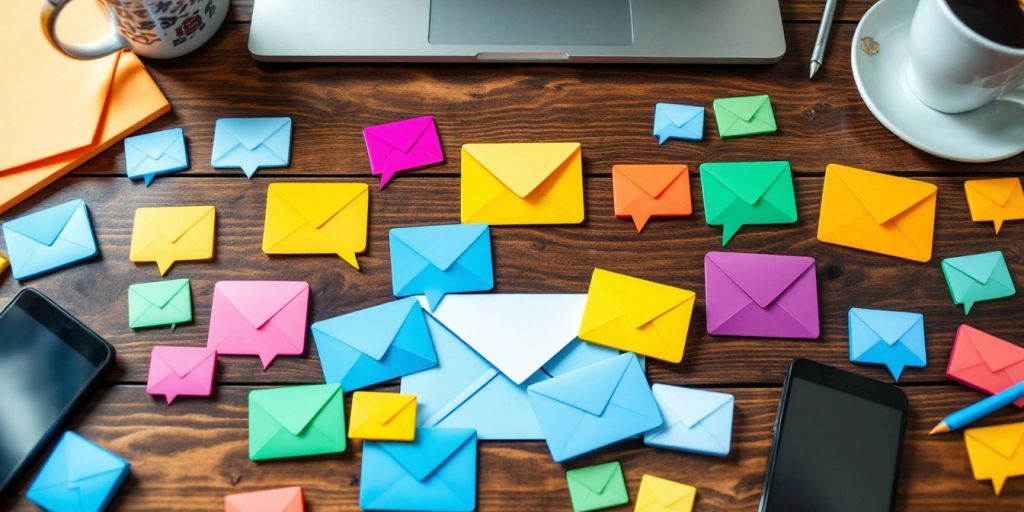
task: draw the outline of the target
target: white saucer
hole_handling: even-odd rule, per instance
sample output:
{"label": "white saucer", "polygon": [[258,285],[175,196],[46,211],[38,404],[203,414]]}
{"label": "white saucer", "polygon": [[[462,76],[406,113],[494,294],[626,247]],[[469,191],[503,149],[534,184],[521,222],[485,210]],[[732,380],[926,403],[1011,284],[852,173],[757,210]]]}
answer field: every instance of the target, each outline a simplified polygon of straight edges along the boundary
{"label": "white saucer", "polygon": [[[880,0],[864,15],[855,32],[852,51],[852,71],[860,94],[869,109],[882,124],[906,142],[924,151],[943,158],[965,162],[987,162],[1005,159],[1024,152],[1024,107],[1009,101],[997,101],[971,112],[960,114],[947,114],[936,111],[921,103],[908,88],[904,79],[908,56],[909,26],[919,0]],[[871,55],[861,46],[864,37],[869,37],[878,43],[877,53]]]}

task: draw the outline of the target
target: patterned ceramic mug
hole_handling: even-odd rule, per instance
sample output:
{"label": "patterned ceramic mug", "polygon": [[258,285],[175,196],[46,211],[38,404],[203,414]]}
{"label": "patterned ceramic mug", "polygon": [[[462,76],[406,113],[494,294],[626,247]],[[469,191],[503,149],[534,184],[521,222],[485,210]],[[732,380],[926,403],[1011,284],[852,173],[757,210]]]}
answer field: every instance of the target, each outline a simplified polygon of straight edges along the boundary
{"label": "patterned ceramic mug", "polygon": [[196,49],[209,40],[221,25],[227,13],[230,0],[96,0],[106,11],[111,24],[111,31],[105,36],[91,43],[75,44],[61,41],[56,32],[57,20],[61,11],[71,0],[44,0],[42,10],[42,25],[47,38],[54,47],[73,58],[80,59],[92,59],[101,57],[122,49],[128,49],[141,56],[153,58],[172,58],[184,55]]}

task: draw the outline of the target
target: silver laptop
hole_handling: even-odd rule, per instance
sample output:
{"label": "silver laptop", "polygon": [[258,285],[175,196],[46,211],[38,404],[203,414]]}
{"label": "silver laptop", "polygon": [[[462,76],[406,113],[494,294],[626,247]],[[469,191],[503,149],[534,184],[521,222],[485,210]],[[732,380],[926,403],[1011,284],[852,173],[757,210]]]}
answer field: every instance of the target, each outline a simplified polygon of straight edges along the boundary
{"label": "silver laptop", "polygon": [[705,63],[770,63],[780,60],[786,49],[778,0],[255,0],[249,43],[250,53],[260,61],[414,61],[437,62],[499,61],[508,62]]}

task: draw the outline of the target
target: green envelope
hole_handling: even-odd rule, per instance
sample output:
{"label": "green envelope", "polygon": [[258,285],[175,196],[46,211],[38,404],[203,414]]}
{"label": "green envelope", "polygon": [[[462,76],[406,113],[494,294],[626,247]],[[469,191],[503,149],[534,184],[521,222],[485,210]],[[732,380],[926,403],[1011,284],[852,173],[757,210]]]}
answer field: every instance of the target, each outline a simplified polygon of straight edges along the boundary
{"label": "green envelope", "polygon": [[303,385],[253,391],[249,395],[249,459],[260,460],[325,454],[345,452],[346,447],[346,433],[344,415],[344,397],[341,386],[337,384]]}
{"label": "green envelope", "polygon": [[136,284],[129,286],[128,295],[129,327],[135,329],[185,323],[192,320],[192,304],[190,283],[189,278]]}
{"label": "green envelope", "polygon": [[700,172],[705,214],[707,224],[712,226],[723,225],[723,246],[725,246],[743,225],[791,224],[797,221],[797,210],[790,164],[785,161],[765,161],[761,162],[707,163],[700,165]]}
{"label": "green envelope", "polygon": [[770,99],[768,95],[756,95],[743,97],[721,98],[713,100],[713,109],[721,139],[773,133],[777,131],[777,126],[773,113]]}
{"label": "green envelope", "polygon": [[610,462],[602,464],[571,470],[566,473],[569,491],[574,512],[593,511],[627,504],[629,499],[621,467],[619,462]]}
{"label": "green envelope", "polygon": [[942,259],[941,266],[955,305],[963,304],[966,316],[976,302],[1008,297],[1015,295],[1015,287],[1003,254],[999,251]]}

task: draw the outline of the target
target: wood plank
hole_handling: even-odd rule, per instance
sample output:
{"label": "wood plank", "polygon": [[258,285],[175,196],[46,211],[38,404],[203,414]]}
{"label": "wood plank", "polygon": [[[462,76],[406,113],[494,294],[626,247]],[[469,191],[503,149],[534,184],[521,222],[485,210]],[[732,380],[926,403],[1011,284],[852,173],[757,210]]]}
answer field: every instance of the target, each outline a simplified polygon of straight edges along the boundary
{"label": "wood plank", "polygon": [[[799,177],[796,181],[800,220],[795,226],[744,228],[729,245],[728,250],[809,255],[817,258],[822,314],[822,336],[818,341],[762,340],[706,336],[702,256],[708,251],[721,249],[720,229],[705,226],[698,179],[693,178],[695,217],[653,222],[638,236],[630,222],[613,218],[609,178],[586,179],[587,222],[580,226],[546,227],[497,227],[493,229],[497,292],[586,292],[592,268],[601,267],[694,290],[699,295],[684,360],[679,366],[652,361],[650,372],[655,380],[684,384],[781,384],[788,360],[802,355],[887,381],[887,372],[879,367],[854,367],[848,362],[847,311],[851,306],[914,310],[926,314],[929,367],[905,371],[906,382],[946,382],[944,371],[955,328],[963,321],[1011,340],[1024,341],[1024,329],[1019,314],[1024,296],[978,304],[967,319],[951,302],[939,265],[940,258],[997,249],[1003,250],[1015,276],[1024,275],[1024,223],[1008,223],[997,238],[990,225],[970,223],[960,178],[928,178],[940,186],[935,256],[931,263],[921,264],[819,243],[815,239],[822,179]],[[103,258],[25,283],[51,296],[116,345],[121,366],[115,380],[144,382],[151,348],[157,344],[194,345],[205,344],[212,287],[216,281],[231,279],[308,279],[314,291],[311,318],[321,319],[391,300],[388,230],[395,226],[459,222],[459,182],[453,178],[413,178],[397,180],[382,193],[373,191],[371,202],[371,239],[368,252],[360,257],[363,272],[357,272],[335,257],[267,257],[261,251],[266,185],[272,180],[257,178],[251,182],[238,178],[167,179],[149,188],[123,180],[71,178],[13,211],[8,219],[32,209],[79,197],[88,198]],[[194,281],[195,323],[176,328],[132,332],[127,326],[126,288],[132,283],[158,280],[155,264],[135,265],[127,260],[135,207],[209,203],[219,208],[216,263],[184,263],[173,267],[167,278],[189,277]],[[307,357],[278,359],[264,374],[255,358],[224,357],[219,382],[310,382],[322,379],[312,342]],[[0,301],[5,302],[21,287],[9,277],[0,283]]]}

